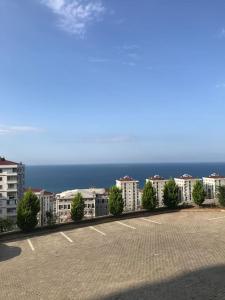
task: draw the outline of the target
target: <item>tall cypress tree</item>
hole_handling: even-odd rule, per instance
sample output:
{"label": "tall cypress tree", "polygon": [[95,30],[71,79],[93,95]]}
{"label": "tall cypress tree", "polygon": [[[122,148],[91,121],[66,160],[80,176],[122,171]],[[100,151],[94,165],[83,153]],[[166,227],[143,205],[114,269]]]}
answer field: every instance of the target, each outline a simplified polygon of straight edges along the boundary
{"label": "tall cypress tree", "polygon": [[202,182],[199,180],[195,183],[192,194],[194,203],[200,206],[201,205],[202,205],[205,199],[206,195]]}
{"label": "tall cypress tree", "polygon": [[149,181],[145,184],[142,197],[142,207],[145,209],[150,210],[154,210],[158,204],[157,198],[156,197],[156,193],[153,187],[151,182]]}
{"label": "tall cypress tree", "polygon": [[218,186],[217,194],[217,198],[219,202],[220,205],[224,207],[225,207],[225,186],[220,186],[219,188]]}
{"label": "tall cypress tree", "polygon": [[20,201],[18,205],[17,214],[17,224],[19,228],[26,232],[31,231],[33,230],[38,223],[37,216],[37,215],[40,210],[40,203],[38,197],[30,190],[25,193],[23,197]]}
{"label": "tall cypress tree", "polygon": [[171,179],[165,184],[164,189],[163,202],[166,207],[171,208],[176,208],[180,202],[179,195],[179,189],[177,185],[176,184],[174,179]]}
{"label": "tall cypress tree", "polygon": [[82,193],[77,193],[74,198],[71,205],[71,216],[74,221],[78,221],[82,219],[84,215],[84,209],[85,205],[84,200],[81,194]]}
{"label": "tall cypress tree", "polygon": [[117,216],[121,215],[123,211],[124,205],[124,204],[122,196],[122,192],[118,187],[114,186],[112,187],[111,188],[109,194],[109,210],[112,215]]}

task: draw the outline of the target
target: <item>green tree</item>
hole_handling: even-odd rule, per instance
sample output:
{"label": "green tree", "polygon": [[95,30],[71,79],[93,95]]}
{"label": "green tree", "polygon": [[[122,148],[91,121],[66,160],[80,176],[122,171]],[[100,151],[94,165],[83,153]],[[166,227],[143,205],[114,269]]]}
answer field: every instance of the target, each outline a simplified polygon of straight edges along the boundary
{"label": "green tree", "polygon": [[153,187],[151,182],[149,180],[145,185],[143,190],[142,201],[142,207],[145,209],[150,210],[154,210],[158,204],[157,198],[156,197],[156,193]]}
{"label": "green tree", "polygon": [[112,215],[117,216],[121,215],[123,211],[124,207],[124,201],[123,203],[122,193],[121,189],[115,186],[112,186],[109,193],[109,210]]}
{"label": "green tree", "polygon": [[30,190],[25,193],[23,197],[20,201],[18,205],[17,214],[17,224],[20,229],[26,232],[28,231],[32,231],[38,223],[37,216],[37,215],[40,210],[40,204],[39,200],[35,194]]}
{"label": "green tree", "polygon": [[54,225],[56,221],[54,216],[52,212],[51,211],[47,211],[46,213],[47,223],[48,226]]}
{"label": "green tree", "polygon": [[192,194],[194,203],[199,206],[203,204],[204,200],[205,200],[206,194],[204,190],[203,183],[199,180],[195,183]]}
{"label": "green tree", "polygon": [[179,189],[174,180],[175,179],[170,179],[165,185],[164,187],[163,200],[164,205],[169,208],[176,208],[180,202],[179,195]]}
{"label": "green tree", "polygon": [[82,219],[84,215],[84,206],[85,208],[84,200],[81,194],[82,193],[77,193],[74,198],[71,205],[71,218],[75,221],[77,221],[82,220]]}
{"label": "green tree", "polygon": [[13,227],[13,221],[9,219],[0,219],[0,232],[10,231]]}
{"label": "green tree", "polygon": [[225,207],[225,186],[220,186],[219,188],[218,186],[217,194],[217,198],[219,202],[220,205],[224,207]]}

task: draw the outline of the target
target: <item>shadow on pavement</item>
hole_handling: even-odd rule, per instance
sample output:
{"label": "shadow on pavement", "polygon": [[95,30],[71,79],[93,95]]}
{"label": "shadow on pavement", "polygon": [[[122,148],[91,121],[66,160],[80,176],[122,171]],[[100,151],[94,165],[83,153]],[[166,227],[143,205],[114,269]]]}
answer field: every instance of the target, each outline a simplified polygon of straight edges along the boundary
{"label": "shadow on pavement", "polygon": [[137,300],[141,299],[160,300],[209,300],[216,299],[225,300],[225,265],[220,265],[218,266],[201,269],[197,271],[191,272],[167,281],[157,282],[156,283],[143,285],[138,287],[129,289],[101,298],[103,300]]}
{"label": "shadow on pavement", "polygon": [[0,244],[0,262],[11,259],[15,257],[20,255],[21,253],[21,248],[12,246],[8,246],[4,244]]}

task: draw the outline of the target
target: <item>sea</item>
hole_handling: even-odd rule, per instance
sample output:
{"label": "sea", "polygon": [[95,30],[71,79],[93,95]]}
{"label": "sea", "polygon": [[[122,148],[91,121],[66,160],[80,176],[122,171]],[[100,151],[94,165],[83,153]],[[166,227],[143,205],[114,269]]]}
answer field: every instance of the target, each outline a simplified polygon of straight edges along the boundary
{"label": "sea", "polygon": [[165,178],[176,177],[185,174],[189,174],[195,177],[200,177],[207,176],[214,172],[225,175],[225,163],[143,163],[139,164],[104,164],[82,165],[54,165],[32,166],[26,166],[25,184],[27,188],[40,188],[51,192],[58,193],[67,190],[81,188],[97,187],[102,188],[107,188],[115,184],[115,180],[127,175],[132,177],[135,179],[140,181],[140,187],[143,187],[146,178],[157,174]]}

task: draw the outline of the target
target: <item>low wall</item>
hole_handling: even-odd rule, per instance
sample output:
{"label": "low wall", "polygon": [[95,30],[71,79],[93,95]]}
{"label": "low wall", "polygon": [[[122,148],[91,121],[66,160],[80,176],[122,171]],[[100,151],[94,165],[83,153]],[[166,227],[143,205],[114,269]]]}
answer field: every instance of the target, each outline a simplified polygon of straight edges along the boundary
{"label": "low wall", "polygon": [[90,226],[90,224],[95,225],[103,223],[111,222],[117,220],[127,219],[132,218],[137,218],[143,216],[150,216],[167,213],[171,213],[176,212],[182,210],[196,212],[202,212],[214,210],[221,210],[221,208],[215,207],[207,207],[209,206],[199,208],[192,206],[187,206],[185,207],[181,206],[176,209],[170,210],[164,207],[156,209],[156,210],[151,212],[146,210],[141,210],[133,212],[127,212],[118,217],[115,217],[111,215],[92,218],[90,219],[84,219],[80,221],[64,223],[55,224],[51,226],[37,227],[31,232],[25,233],[18,229],[10,232],[6,232],[0,233],[0,242],[14,240],[23,239],[29,237],[41,235],[45,235],[51,233],[60,231],[64,231],[87,226]]}

